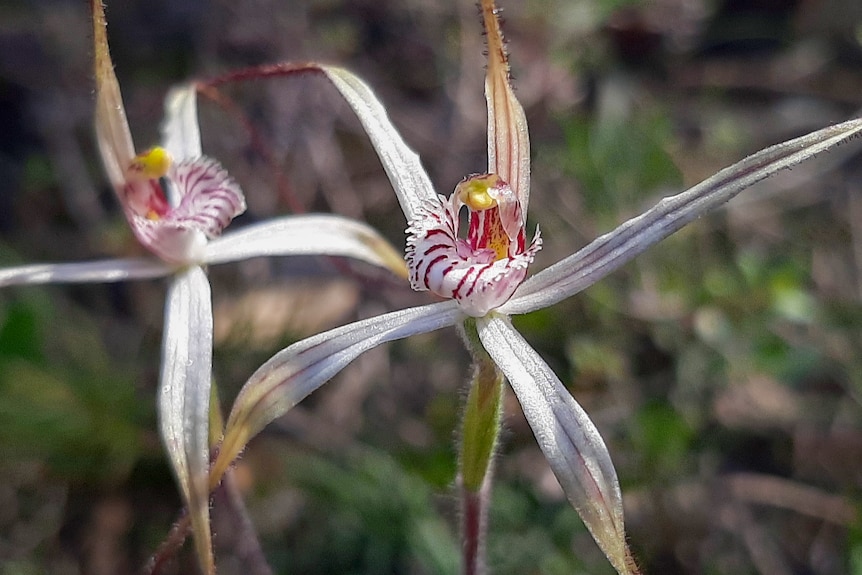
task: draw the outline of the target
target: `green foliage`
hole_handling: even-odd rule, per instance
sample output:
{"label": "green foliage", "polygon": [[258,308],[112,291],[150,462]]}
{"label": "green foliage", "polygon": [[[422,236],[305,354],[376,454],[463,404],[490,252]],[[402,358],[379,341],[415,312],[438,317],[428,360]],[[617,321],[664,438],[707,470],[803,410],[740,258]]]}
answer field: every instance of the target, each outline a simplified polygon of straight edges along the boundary
{"label": "green foliage", "polygon": [[274,544],[276,551],[274,566],[283,573],[334,574],[384,574],[413,572],[417,566],[423,572],[443,575],[458,573],[459,554],[451,528],[436,509],[435,492],[429,484],[403,468],[399,463],[383,453],[369,448],[345,458],[326,458],[311,454],[295,452],[287,463],[284,478],[310,497],[309,505],[299,523],[286,539]]}
{"label": "green foliage", "polygon": [[[496,483],[492,501],[488,547],[489,564],[493,572],[499,575],[512,575],[526,573],[539,573],[553,575],[590,573],[597,574],[614,572],[596,547],[575,511],[568,506],[561,506],[558,501],[542,501],[536,498],[531,488],[526,483]],[[583,547],[587,552],[582,555],[575,555],[572,551],[573,542],[586,543]]]}
{"label": "green foliage", "polygon": [[643,462],[640,468],[641,472],[650,476],[662,476],[671,478],[690,471],[686,466],[690,461],[691,442],[694,436],[693,431],[679,412],[669,405],[661,403],[651,403],[643,406],[637,414],[631,429],[632,443]]}
{"label": "green foliage", "polygon": [[[572,116],[560,120],[565,135],[568,153],[561,163],[582,187],[584,202],[590,213],[597,217],[600,225],[617,218],[619,213],[638,209],[647,194],[659,188],[679,183],[679,172],[666,150],[672,137],[667,115],[658,111],[630,117],[629,112],[609,106],[609,111],[594,118]],[[607,91],[625,90],[621,87],[610,86]]]}
{"label": "green foliage", "polygon": [[0,307],[0,453],[7,463],[35,458],[42,460],[51,472],[59,477],[72,480],[114,480],[127,474],[141,453],[142,406],[135,395],[133,383],[109,358],[94,326],[86,317],[74,312],[62,312],[51,305],[44,292],[33,290],[26,296],[10,300]]}

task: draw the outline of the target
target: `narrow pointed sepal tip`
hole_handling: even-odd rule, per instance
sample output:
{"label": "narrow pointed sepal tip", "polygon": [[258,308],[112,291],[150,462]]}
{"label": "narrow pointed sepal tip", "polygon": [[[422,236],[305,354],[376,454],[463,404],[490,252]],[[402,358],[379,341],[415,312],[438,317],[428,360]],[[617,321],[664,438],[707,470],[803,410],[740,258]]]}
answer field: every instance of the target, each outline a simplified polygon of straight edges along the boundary
{"label": "narrow pointed sepal tip", "polygon": [[763,149],[730,166],[683,192],[663,199],[647,211],[625,222],[612,231],[601,236],[574,254],[543,270],[525,281],[500,311],[508,315],[521,314],[548,307],[589,287],[649,248],[691,222],[722,205],[749,187],[781,171],[796,165],[862,134],[862,119],[854,119]]}
{"label": "narrow pointed sepal tip", "polygon": [[595,540],[619,574],[631,574],[628,548],[625,536],[622,497],[616,473],[607,448],[598,430],[585,412],[542,358],[511,325],[505,316],[492,314],[477,320],[479,336],[485,349],[506,377],[519,400],[524,414],[551,468],[572,505],[577,511]]}
{"label": "narrow pointed sepal tip", "polygon": [[522,212],[525,216],[528,208],[530,189],[530,149],[528,129],[525,113],[511,86],[509,62],[498,16],[499,11],[492,0],[482,0],[481,7],[486,34],[488,59],[485,91],[488,113],[488,172],[497,174],[509,183],[519,200]]}

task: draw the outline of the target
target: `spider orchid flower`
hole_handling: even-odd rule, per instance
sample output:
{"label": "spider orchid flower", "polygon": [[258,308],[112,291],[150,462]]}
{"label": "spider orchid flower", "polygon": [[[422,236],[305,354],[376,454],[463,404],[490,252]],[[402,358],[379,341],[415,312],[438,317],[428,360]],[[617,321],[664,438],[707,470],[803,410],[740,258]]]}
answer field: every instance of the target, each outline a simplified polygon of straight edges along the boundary
{"label": "spider orchid flower", "polygon": [[[608,449],[594,424],[547,364],[513,327],[508,316],[542,309],[582,291],[661,240],[765,178],[862,133],[862,119],[849,121],[764,149],[723,170],[680,194],[665,198],[643,214],[628,221],[559,262],[525,280],[527,268],[540,246],[539,234],[527,245],[525,223],[530,181],[529,141],[524,113],[510,86],[508,62],[493,0],[481,0],[488,45],[488,63],[485,89],[488,108],[488,173],[469,177],[459,184],[450,198],[437,196],[418,158],[398,134],[375,95],[359,78],[342,69],[320,66],[315,69],[327,77],[353,108],[377,152],[393,186],[409,225],[406,254],[412,287],[432,291],[447,301],[384,314],[328,331],[285,348],[261,366],[244,385],[233,405],[210,477],[213,488],[250,439],[271,421],[287,412],[361,354],[379,344],[451,326],[465,326],[468,343],[475,343],[494,365],[510,383],[539,444],[564,492],[615,569],[622,574],[638,573],[626,544],[621,491]],[[466,238],[458,237],[458,211],[468,210]]]}
{"label": "spider orchid flower", "polygon": [[403,259],[377,232],[363,224],[333,215],[309,215],[278,218],[221,235],[222,230],[246,208],[243,192],[217,161],[202,156],[194,85],[174,89],[167,97],[162,145],[136,155],[109,51],[104,11],[101,0],[90,0],[94,29],[96,92],[96,133],[103,164],[130,226],[139,243],[157,257],[151,258],[117,259],[79,263],[37,264],[0,269],[0,287],[27,284],[113,282],[169,276],[158,405],[160,431],[191,518],[199,560],[205,573],[214,573],[208,513],[209,428],[213,321],[210,287],[203,266],[264,256],[322,254],[357,258],[406,277]]}

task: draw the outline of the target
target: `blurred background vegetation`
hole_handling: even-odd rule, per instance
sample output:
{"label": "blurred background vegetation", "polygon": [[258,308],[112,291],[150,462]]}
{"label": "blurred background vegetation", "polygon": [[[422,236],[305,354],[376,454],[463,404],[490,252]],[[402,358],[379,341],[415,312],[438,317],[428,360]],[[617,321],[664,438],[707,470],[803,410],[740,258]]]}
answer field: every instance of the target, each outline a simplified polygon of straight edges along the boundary
{"label": "blurred background vegetation", "polygon": [[[597,423],[607,441],[623,486],[631,544],[647,574],[862,574],[862,155],[854,142],[754,188],[721,211],[694,224],[588,291],[545,311],[514,319]],[[531,222],[541,224],[546,246],[535,265],[538,270],[656,202],[756,150],[857,114],[862,102],[862,5],[856,0],[503,0],[516,89],[530,120],[534,164]],[[156,433],[154,397],[158,371],[164,284],[156,281],[130,284],[6,289],[0,292],[0,575],[134,573],[163,539],[178,511],[178,497]],[[397,343],[369,353],[253,442],[235,472],[271,564],[278,574],[455,574],[458,554],[454,446],[468,360],[452,330]],[[109,39],[138,147],[157,142],[162,97],[170,84],[243,66],[283,60],[322,60],[350,67],[373,85],[407,140],[419,152],[440,193],[448,193],[465,174],[485,170],[482,39],[476,9],[469,0],[189,0],[108,1]],[[94,147],[90,25],[85,3],[78,0],[0,1],[0,263],[87,260],[140,253],[107,187]],[[351,112],[321,78],[301,77],[226,88],[243,117],[202,100],[204,151],[225,163],[247,193],[250,211],[233,225],[296,211],[329,211],[368,220],[401,247],[405,223],[383,172]],[[216,318],[216,373],[224,409],[251,371],[281,346],[346,321],[430,300],[372,269],[339,260],[252,261],[212,270]],[[611,573],[610,568],[563,497],[513,399],[509,398],[488,540],[490,563],[495,574]],[[248,573],[238,554],[234,519],[217,497],[214,507],[217,551],[221,574]],[[169,572],[194,573],[193,555],[184,550]]]}

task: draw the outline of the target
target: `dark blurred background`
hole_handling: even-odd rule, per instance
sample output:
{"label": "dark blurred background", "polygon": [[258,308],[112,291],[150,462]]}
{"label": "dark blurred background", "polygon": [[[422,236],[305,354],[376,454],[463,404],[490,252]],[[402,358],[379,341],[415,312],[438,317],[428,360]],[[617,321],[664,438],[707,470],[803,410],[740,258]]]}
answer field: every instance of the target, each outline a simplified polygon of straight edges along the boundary
{"label": "dark blurred background", "polygon": [[[862,575],[862,305],[862,156],[853,142],[755,187],[585,292],[550,309],[514,320],[593,418],[609,445],[623,488],[631,546],[647,574]],[[546,246],[534,266],[539,270],[659,200],[768,145],[859,114],[862,103],[862,5],[856,0],[530,0],[502,2],[517,93],[530,120],[533,162],[531,226],[540,223]],[[164,538],[180,506],[157,435],[154,411],[165,283],[152,281],[126,284],[4,289],[0,294],[0,575],[134,573]],[[454,445],[469,361],[453,330],[396,343],[367,354],[252,443],[235,472],[269,560],[277,574],[456,574],[458,549]],[[128,0],[107,3],[109,40],[138,149],[157,143],[163,95],[174,82],[281,60],[320,60],[350,67],[374,87],[408,142],[419,152],[439,192],[448,194],[465,174],[486,170],[482,29],[472,1],[299,0]],[[83,0],[0,1],[0,263],[70,261],[140,254],[105,181],[93,141],[92,26]],[[322,78],[308,76],[228,86],[222,92],[242,114],[200,101],[205,153],[221,160],[245,189],[250,209],[234,225],[297,211],[329,211],[370,221],[401,249],[405,224],[383,170],[351,112]],[[331,259],[302,258],[217,267],[211,271],[216,317],[216,374],[224,410],[255,366],[292,341],[354,319],[430,300],[374,269]],[[488,541],[493,574],[612,573],[548,470],[513,397],[509,397]],[[215,541],[221,574],[244,573],[232,516],[215,500]],[[193,554],[185,548],[168,571],[195,573]]]}

